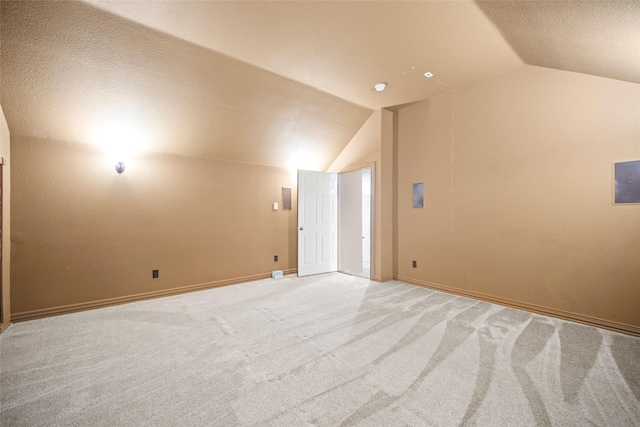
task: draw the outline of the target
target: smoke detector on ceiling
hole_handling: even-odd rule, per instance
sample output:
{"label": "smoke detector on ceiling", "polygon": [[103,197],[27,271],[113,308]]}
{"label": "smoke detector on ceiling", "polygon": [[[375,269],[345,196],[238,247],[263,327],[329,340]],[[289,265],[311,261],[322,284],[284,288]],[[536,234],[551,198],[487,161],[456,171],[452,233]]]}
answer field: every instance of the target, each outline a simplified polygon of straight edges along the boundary
{"label": "smoke detector on ceiling", "polygon": [[426,78],[430,78],[433,77],[433,73],[429,72],[425,72],[424,75]]}

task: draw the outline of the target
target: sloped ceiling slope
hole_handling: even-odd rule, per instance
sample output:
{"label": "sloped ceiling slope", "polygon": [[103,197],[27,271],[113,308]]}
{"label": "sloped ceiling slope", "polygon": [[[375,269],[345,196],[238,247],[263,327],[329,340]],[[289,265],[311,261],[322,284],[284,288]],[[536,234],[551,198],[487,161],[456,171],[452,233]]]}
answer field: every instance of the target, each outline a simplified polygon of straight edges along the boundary
{"label": "sloped ceiling slope", "polygon": [[371,114],[371,110],[295,81],[116,16],[86,4],[75,2],[10,2],[2,1],[2,102],[12,134],[88,143],[120,144],[124,141],[145,150],[287,167],[326,168],[340,152]]}
{"label": "sloped ceiling slope", "polygon": [[533,65],[611,78],[640,84],[640,1],[635,0],[585,1],[555,1],[478,1],[479,6],[497,27],[525,63]]}
{"label": "sloped ceiling slope", "polygon": [[[119,1],[87,0],[83,2],[2,1],[1,33],[2,51],[0,98],[12,135],[26,135],[80,142],[114,144],[123,141],[147,150],[297,168],[326,169],[375,110],[423,100],[527,64],[591,74],[640,83],[640,1],[418,1],[348,2],[344,1],[256,2],[230,1]],[[374,83],[388,82],[385,92],[374,92]],[[434,78],[424,78],[425,71],[433,72]]]}
{"label": "sloped ceiling slope", "polygon": [[[521,61],[495,27],[473,1],[216,1],[171,1],[151,2],[88,0],[101,8],[148,26],[276,73],[371,109],[375,109],[427,99],[457,87],[471,84],[522,65]],[[388,82],[388,89],[381,93],[374,92],[373,85],[379,82]],[[422,75],[427,71],[433,72],[435,78],[427,79]]]}

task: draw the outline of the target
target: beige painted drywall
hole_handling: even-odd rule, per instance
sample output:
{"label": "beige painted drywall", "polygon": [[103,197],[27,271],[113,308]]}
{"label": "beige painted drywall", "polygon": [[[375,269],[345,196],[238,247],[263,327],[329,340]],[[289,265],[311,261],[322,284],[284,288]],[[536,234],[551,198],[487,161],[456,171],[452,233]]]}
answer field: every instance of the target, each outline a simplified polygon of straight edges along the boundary
{"label": "beige painted drywall", "polygon": [[368,164],[380,161],[382,114],[381,110],[375,110],[367,120],[332,163],[326,171],[336,173],[350,168],[362,166],[364,164]]}
{"label": "beige painted drywall", "polygon": [[0,324],[6,325],[10,321],[11,306],[10,302],[11,298],[10,293],[10,269],[11,247],[10,210],[11,202],[11,171],[10,152],[11,154],[10,134],[1,105],[0,107],[0,157],[4,158],[5,162],[3,169],[3,192],[2,215],[2,288],[2,319],[0,319]]}
{"label": "beige painted drywall", "polygon": [[393,225],[394,211],[394,129],[394,112],[385,109],[375,111],[332,164],[327,171],[337,173],[352,170],[373,164],[375,177],[373,226],[374,230],[372,279],[378,281],[392,280],[393,271],[394,229]]}
{"label": "beige painted drywall", "polygon": [[378,281],[382,281],[382,224],[380,220],[382,212],[381,192],[382,184],[382,176],[379,169],[381,164],[382,118],[382,110],[375,110],[369,118],[328,169],[328,172],[339,173],[373,165],[374,181],[374,190],[373,241],[374,249],[372,253],[373,260],[371,279]]}
{"label": "beige painted drywall", "polygon": [[[267,273],[273,270],[297,268],[295,196],[292,210],[273,211],[272,204],[277,201],[282,207],[282,186],[292,187],[296,195],[295,171],[280,168],[162,154],[149,154],[130,161],[122,175],[117,174],[110,158],[86,145],[18,136],[12,139],[13,195],[12,315],[38,310],[238,278]],[[152,269],[159,269],[159,278],[152,279]],[[279,256],[279,262],[272,261],[274,254]]]}
{"label": "beige painted drywall", "polygon": [[[433,283],[636,326],[640,323],[640,205],[614,206],[612,202],[612,162],[640,159],[640,85],[597,77],[530,66],[525,66],[477,85],[459,90],[401,109],[398,114],[398,215],[397,276],[425,283]],[[411,188],[413,182],[425,182],[425,209],[412,209]],[[411,268],[411,260],[418,260],[418,269]]]}
{"label": "beige painted drywall", "polygon": [[380,223],[381,231],[380,251],[381,253],[381,281],[392,280],[393,276],[394,229],[393,225],[394,217],[394,183],[395,157],[396,153],[394,147],[394,113],[384,108],[381,112],[381,162],[377,172],[381,177],[381,182],[380,191],[376,193],[380,199],[380,214],[378,218]]}

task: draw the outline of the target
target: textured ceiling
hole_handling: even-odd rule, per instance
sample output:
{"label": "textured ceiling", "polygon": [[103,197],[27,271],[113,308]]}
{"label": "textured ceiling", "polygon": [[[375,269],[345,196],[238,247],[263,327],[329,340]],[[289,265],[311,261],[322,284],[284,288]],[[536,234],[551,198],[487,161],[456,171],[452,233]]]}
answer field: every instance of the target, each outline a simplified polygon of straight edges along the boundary
{"label": "textured ceiling", "polygon": [[[525,63],[639,82],[639,2],[475,2],[471,1],[365,2],[236,2],[154,1],[16,2],[3,0],[1,23],[2,56],[0,97],[12,135],[27,135],[87,143],[107,137],[107,144],[131,140],[146,150],[289,167],[324,169],[333,161],[375,109],[414,102],[469,85],[520,66]],[[380,94],[371,89],[376,82],[388,82],[388,88]],[[430,80],[423,76],[425,70],[435,74]]]}
{"label": "textured ceiling", "polygon": [[483,1],[478,3],[480,7],[494,23],[521,58],[527,64],[606,77],[640,84],[640,1],[592,1]]}
{"label": "textured ceiling", "polygon": [[[376,109],[421,100],[446,92],[452,88],[470,84],[521,65],[521,61],[474,2],[464,1],[292,1],[246,2],[242,1],[184,2],[133,2],[90,0],[104,9],[132,20],[260,67],[371,109]],[[387,82],[390,87],[383,93],[374,92],[373,85],[379,82]],[[429,70],[436,76],[428,80],[422,75]]]}
{"label": "textured ceiling", "polygon": [[308,167],[326,168],[370,115],[371,111],[305,85],[101,11],[83,3],[71,2],[2,2],[3,104],[12,135],[29,135],[61,140],[98,143],[106,136],[113,137],[106,144],[120,144],[117,140],[134,138],[133,145],[143,144],[140,149],[287,167],[301,162]]}

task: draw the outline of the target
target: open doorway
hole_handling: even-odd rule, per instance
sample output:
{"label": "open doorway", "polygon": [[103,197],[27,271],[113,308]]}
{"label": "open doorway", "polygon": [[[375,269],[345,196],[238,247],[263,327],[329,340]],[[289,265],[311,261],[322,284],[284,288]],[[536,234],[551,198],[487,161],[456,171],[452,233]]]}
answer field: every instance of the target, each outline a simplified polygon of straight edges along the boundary
{"label": "open doorway", "polygon": [[298,170],[298,276],[303,276],[337,271],[370,279],[372,268],[372,242],[374,178],[374,168],[372,166],[338,174],[334,173]]}
{"label": "open doorway", "polygon": [[338,229],[338,271],[349,274],[367,278],[371,277],[371,240],[372,182],[372,168],[364,168],[355,171],[340,173],[338,177],[338,208],[339,214]]}

